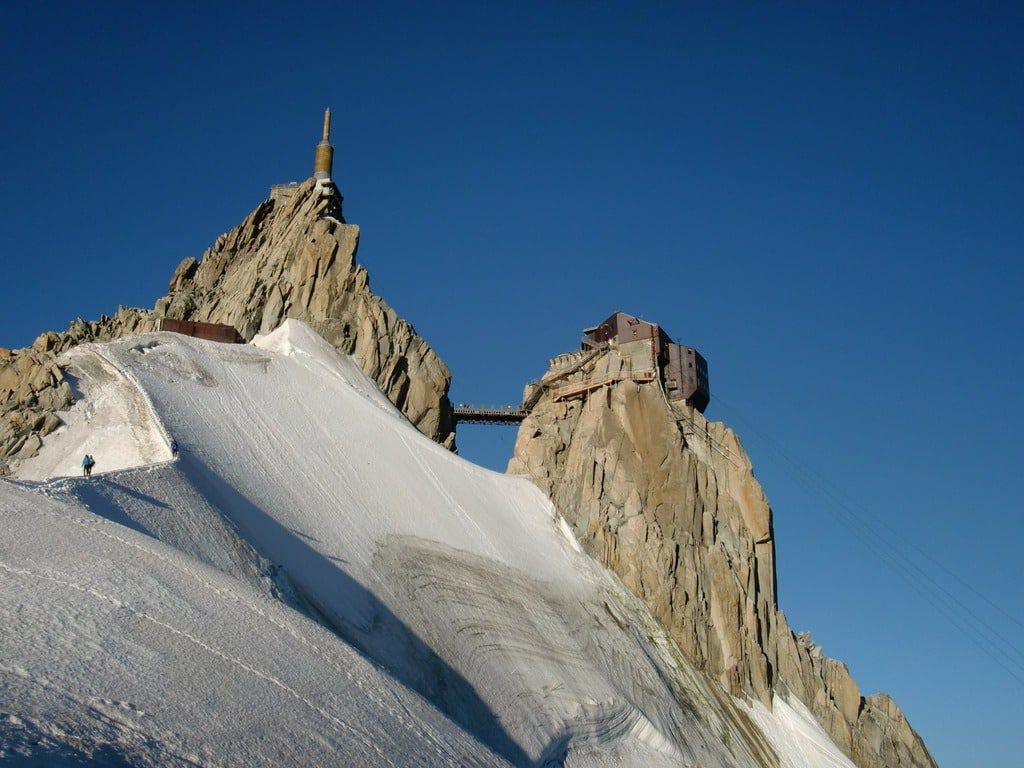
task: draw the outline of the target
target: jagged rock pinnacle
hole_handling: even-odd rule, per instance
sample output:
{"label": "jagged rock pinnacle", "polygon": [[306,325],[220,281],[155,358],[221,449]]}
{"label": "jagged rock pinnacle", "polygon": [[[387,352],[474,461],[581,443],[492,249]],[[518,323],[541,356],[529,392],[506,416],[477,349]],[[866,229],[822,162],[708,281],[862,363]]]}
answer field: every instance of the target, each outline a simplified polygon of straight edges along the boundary
{"label": "jagged rock pinnacle", "polygon": [[[824,657],[806,636],[795,635],[777,604],[772,512],[738,437],[724,425],[707,421],[700,412],[682,402],[668,402],[658,382],[613,381],[607,386],[558,403],[547,388],[521,426],[508,472],[529,476],[551,498],[588,554],[612,569],[647,606],[689,659],[734,696],[755,698],[770,706],[775,695],[794,695],[804,703],[838,744],[861,768],[932,767],[935,763],[897,706],[887,696],[863,696],[843,663]],[[613,347],[574,369],[583,352],[556,357],[543,381],[559,378],[561,384],[592,378],[600,381],[626,364]],[[560,377],[559,369],[571,371],[570,377]]]}
{"label": "jagged rock pinnacle", "polygon": [[233,325],[245,340],[272,330],[289,317],[305,321],[340,351],[354,356],[364,370],[422,433],[454,449],[454,424],[447,394],[450,383],[449,369],[412,327],[370,290],[368,272],[355,261],[360,229],[343,221],[340,192],[330,180],[311,179],[303,183],[273,187],[270,196],[233,229],[221,235],[199,260],[189,257],[180,263],[171,277],[168,294],[157,301],[153,310],[119,308],[116,314],[91,323],[77,319],[65,333],[44,333],[31,350],[0,350],[0,474],[7,474],[9,461],[34,455],[44,437],[61,423],[56,413],[71,404],[71,392],[56,363],[56,355],[77,344],[158,330],[161,317]]}

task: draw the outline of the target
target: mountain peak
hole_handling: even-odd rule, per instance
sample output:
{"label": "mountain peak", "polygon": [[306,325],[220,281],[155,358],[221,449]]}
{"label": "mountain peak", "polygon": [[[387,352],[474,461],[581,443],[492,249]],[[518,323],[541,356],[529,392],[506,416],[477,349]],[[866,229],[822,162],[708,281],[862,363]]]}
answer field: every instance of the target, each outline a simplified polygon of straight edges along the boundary
{"label": "mountain peak", "polygon": [[10,463],[34,456],[44,438],[61,424],[58,411],[71,405],[72,393],[56,362],[56,356],[76,345],[158,330],[164,318],[230,326],[246,341],[272,331],[289,318],[303,320],[339,352],[352,355],[392,401],[422,433],[452,449],[456,438],[448,393],[451,377],[446,365],[406,321],[370,289],[368,272],[355,260],[361,234],[358,226],[344,222],[341,193],[330,178],[312,178],[300,183],[278,185],[239,225],[218,237],[200,259],[184,258],[172,273],[167,294],[156,301],[153,310],[123,308],[96,321],[75,320],[67,331],[42,333],[33,348],[0,354],[0,474],[8,473]]}
{"label": "mountain peak", "polygon": [[[536,404],[521,425],[508,472],[528,476],[552,499],[587,553],[616,573],[633,593],[640,597],[684,653],[728,692],[770,706],[781,697],[794,697],[823,725],[837,745],[862,768],[931,768],[935,765],[923,743],[890,698],[864,697],[843,663],[823,657],[806,636],[794,634],[778,607],[772,511],[737,435],[723,424],[706,420],[700,409],[706,400],[671,399],[671,391],[660,378],[636,376],[636,360],[656,360],[659,335],[651,332],[619,342],[611,332],[607,343],[553,358],[534,398]],[[586,343],[599,328],[584,330]]]}

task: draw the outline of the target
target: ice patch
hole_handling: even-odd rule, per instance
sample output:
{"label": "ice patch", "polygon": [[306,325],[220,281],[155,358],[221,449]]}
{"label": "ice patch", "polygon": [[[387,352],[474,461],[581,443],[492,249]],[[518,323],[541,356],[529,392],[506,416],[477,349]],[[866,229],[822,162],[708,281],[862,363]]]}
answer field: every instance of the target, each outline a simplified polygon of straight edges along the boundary
{"label": "ice patch", "polygon": [[780,768],[856,768],[853,762],[841,751],[824,731],[810,712],[799,700],[775,696],[771,710],[757,701],[743,705],[750,717],[761,730],[780,757]]}

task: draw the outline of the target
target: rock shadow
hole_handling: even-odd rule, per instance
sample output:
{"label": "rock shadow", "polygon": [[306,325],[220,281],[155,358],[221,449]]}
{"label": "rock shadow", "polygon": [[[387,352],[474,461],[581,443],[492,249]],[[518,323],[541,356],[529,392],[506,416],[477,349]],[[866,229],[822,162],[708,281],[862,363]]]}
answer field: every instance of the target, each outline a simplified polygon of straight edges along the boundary
{"label": "rock shadow", "polygon": [[[391,677],[429,701],[457,725],[501,757],[520,768],[534,768],[538,765],[503,727],[499,719],[468,681],[453,668],[368,589],[348,574],[336,561],[312,548],[302,535],[275,520],[195,457],[180,458],[182,471],[211,504],[220,509],[225,517],[254,548],[257,541],[274,541],[274,552],[260,550],[260,555],[282,566],[295,592],[307,605],[307,613]],[[330,606],[315,598],[313,586],[323,595],[328,589],[335,597]],[[287,562],[302,563],[302,573],[287,567]]]}

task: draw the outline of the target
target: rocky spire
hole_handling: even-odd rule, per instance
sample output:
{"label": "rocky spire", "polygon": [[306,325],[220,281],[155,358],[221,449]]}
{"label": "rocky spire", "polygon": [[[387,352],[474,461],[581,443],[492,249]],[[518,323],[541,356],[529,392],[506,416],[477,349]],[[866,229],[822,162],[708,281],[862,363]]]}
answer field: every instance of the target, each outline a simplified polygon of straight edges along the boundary
{"label": "rocky spire", "polygon": [[556,357],[542,382],[557,382],[568,391],[572,382],[608,380],[608,384],[556,402],[556,388],[545,388],[520,429],[508,472],[532,477],[571,525],[585,551],[612,570],[643,601],[689,659],[732,696],[756,698],[771,707],[774,695],[796,696],[812,711],[840,748],[861,768],[923,768],[935,765],[923,743],[893,701],[883,694],[864,697],[843,663],[825,657],[807,634],[795,635],[777,604],[772,512],[737,435],[722,424],[707,421],[699,411],[681,401],[669,403],[658,382],[618,381],[615,374],[630,364],[613,346],[600,354],[578,352]]}
{"label": "rocky spire", "polygon": [[288,317],[303,320],[340,351],[354,356],[364,370],[424,434],[450,447],[454,446],[454,428],[447,394],[451,376],[446,366],[410,324],[398,317],[394,310],[370,290],[368,272],[355,261],[360,235],[359,227],[340,220],[340,197],[333,185],[311,180],[296,186],[279,187],[236,228],[218,238],[199,261],[187,257],[172,275],[169,294],[156,302],[154,315],[233,325],[247,341],[258,333],[269,333]]}
{"label": "rocky spire", "polygon": [[[0,476],[9,473],[12,462],[36,455],[45,436],[62,424],[58,414],[72,404],[72,392],[56,361],[60,353],[76,344],[159,330],[161,317],[228,324],[236,328],[247,342],[257,333],[269,333],[288,317],[306,321],[341,352],[352,354],[363,369],[421,432],[448,447],[454,449],[454,424],[448,394],[451,376],[447,367],[415,330],[370,289],[368,272],[355,261],[360,234],[359,226],[345,223],[341,215],[341,196],[334,184],[318,178],[294,185],[281,185],[236,227],[218,238],[200,260],[190,257],[181,262],[171,277],[168,294],[157,301],[153,310],[119,308],[117,314],[92,322],[76,320],[66,332],[41,334],[31,349],[14,351],[0,348]],[[331,145],[322,142],[317,151],[318,166],[330,177]],[[329,135],[329,110],[325,115],[324,136]]]}

